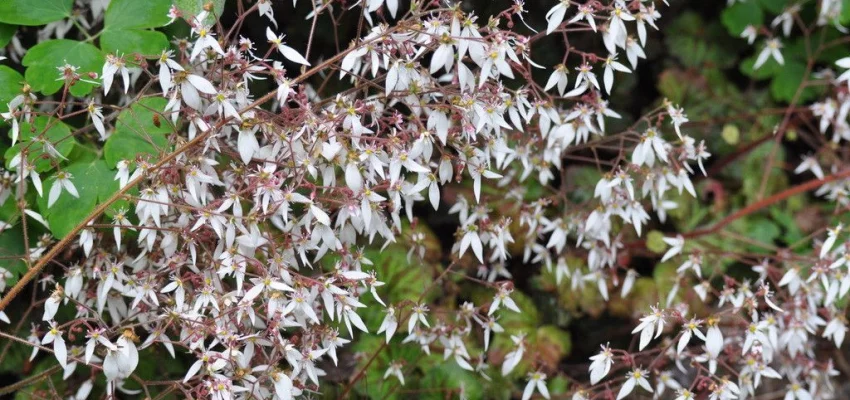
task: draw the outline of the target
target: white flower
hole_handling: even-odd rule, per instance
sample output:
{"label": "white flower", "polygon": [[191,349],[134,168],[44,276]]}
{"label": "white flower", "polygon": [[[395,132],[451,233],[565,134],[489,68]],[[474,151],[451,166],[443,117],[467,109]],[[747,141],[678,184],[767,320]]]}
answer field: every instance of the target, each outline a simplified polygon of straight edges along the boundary
{"label": "white flower", "polygon": [[391,306],[387,308],[385,317],[382,322],[377,332],[379,334],[385,332],[386,338],[386,342],[389,343],[396,330],[398,326],[398,322],[395,315],[395,308]]}
{"label": "white flower", "polygon": [[591,385],[595,385],[610,372],[611,367],[613,363],[613,354],[607,345],[602,345],[602,350],[599,354],[589,357],[593,361],[589,367]]}
{"label": "white flower", "polygon": [[544,89],[546,92],[552,88],[557,86],[559,95],[563,96],[567,86],[568,82],[568,70],[564,64],[559,64],[554,70],[548,79],[547,83]]}
{"label": "white flower", "polygon": [[207,12],[203,11],[195,18],[193,32],[199,35],[193,46],[189,61],[194,61],[197,56],[205,49],[210,48],[220,55],[224,56],[224,52],[208,26],[204,25],[204,21],[207,16]]}
{"label": "white flower", "polygon": [[686,389],[679,389],[677,392],[677,396],[674,400],[693,400],[694,398],[694,394],[688,390]]}
{"label": "white flower", "polygon": [[590,25],[594,32],[598,30],[595,21],[595,17],[593,13],[594,9],[590,3],[586,3],[579,6],[577,14],[573,18],[568,21],[568,24],[571,24],[583,19]]}
{"label": "white flower", "polygon": [[782,47],[781,41],[777,38],[767,40],[765,46],[759,54],[755,63],[754,64],[753,69],[758,69],[771,57],[776,60],[777,64],[784,65],[784,59],[780,51]]}
{"label": "white flower", "polygon": [[687,346],[693,335],[695,335],[702,340],[707,341],[705,336],[699,329],[699,327],[702,322],[701,320],[691,319],[689,322],[683,325],[683,331],[681,336],[677,345],[677,353],[681,354],[681,353]]}
{"label": "white flower", "polygon": [[682,139],[682,135],[680,129],[681,125],[685,123],[689,122],[689,120],[684,112],[682,108],[676,107],[669,103],[667,110],[670,117],[675,130],[679,138]]}
{"label": "white flower", "polygon": [[653,337],[653,332],[655,332],[654,338],[657,338],[663,332],[664,318],[663,312],[654,307],[651,307],[652,312],[644,317],[640,318],[641,322],[632,332],[632,334],[639,332],[641,332],[639,350],[642,351],[649,343]]}
{"label": "white flower", "polygon": [[158,76],[160,85],[164,96],[173,86],[172,70],[177,71],[184,71],[184,68],[176,62],[170,59],[173,53],[169,50],[164,50],[161,54],[157,63],[159,66],[159,71]]}
{"label": "white flower", "polygon": [[548,11],[545,17],[547,21],[547,35],[552,33],[559,27],[563,20],[566,12],[570,4],[569,0],[559,0],[558,4],[557,4]]}
{"label": "white flower", "polygon": [[636,368],[627,374],[627,379],[618,393],[617,400],[621,400],[630,394],[634,389],[636,385],[638,385],[652,394],[653,390],[649,382],[646,378],[649,372],[638,368]]}
{"label": "white flower", "polygon": [[15,111],[12,106],[7,104],[9,111],[4,113],[0,113],[0,117],[1,117],[6,121],[11,121],[11,130],[10,132],[12,140],[12,145],[14,146],[18,140],[20,129],[19,124],[14,112]]}
{"label": "white flower", "polygon": [[812,400],[813,398],[811,394],[798,383],[793,383],[789,385],[784,400]]}
{"label": "white flower", "polygon": [[839,82],[847,81],[850,82],[850,57],[846,57],[836,61],[835,63],[838,67],[848,69],[835,79]]}
{"label": "white flower", "polygon": [[529,374],[529,381],[526,386],[523,392],[522,400],[526,400],[530,399],[536,388],[544,398],[549,399],[550,395],[545,383],[546,375],[541,372],[537,371]]}
{"label": "white flower", "polygon": [[259,16],[266,16],[273,23],[275,27],[277,27],[277,23],[274,16],[274,11],[272,5],[272,0],[259,0],[257,4]]}
{"label": "white flower", "polygon": [[57,288],[45,302],[44,307],[45,308],[43,316],[42,321],[52,321],[57,311],[62,299],[63,295],[62,287],[57,285]]}
{"label": "white flower", "polygon": [[683,235],[678,235],[674,238],[663,238],[663,241],[671,247],[664,255],[661,260],[662,263],[681,253],[683,249],[685,241]]}
{"label": "white flower", "polygon": [[426,313],[430,310],[427,306],[423,304],[418,304],[412,308],[412,314],[409,318],[408,323],[408,331],[412,332],[418,323],[420,322],[427,327],[430,327],[426,317]]}
{"label": "white flower", "polygon": [[507,376],[519,363],[522,359],[524,354],[525,348],[524,339],[524,335],[520,334],[521,335],[512,335],[511,338],[514,343],[517,347],[512,351],[507,354],[504,360],[501,368],[501,372],[503,376]]}
{"label": "white flower", "polygon": [[723,336],[717,324],[709,320],[710,325],[705,336],[706,352],[710,355],[712,359],[716,359],[719,355],[723,347],[724,341]]}
{"label": "white flower", "polygon": [[497,294],[494,298],[488,313],[488,315],[492,315],[498,309],[500,305],[504,304],[507,308],[515,312],[520,313],[521,311],[513,300],[509,297],[512,291],[502,286]]}
{"label": "white flower", "polygon": [[95,105],[94,100],[91,100],[87,106],[87,110],[91,119],[93,124],[100,135],[101,140],[106,140],[107,136],[103,122],[104,117],[102,113],[102,108]]}
{"label": "white flower", "polygon": [[758,32],[756,28],[752,25],[747,25],[741,33],[739,37],[747,39],[748,44],[752,45],[756,39],[757,37]]}
{"label": "white flower", "polygon": [[293,62],[307,66],[311,65],[299,52],[292,48],[282,43],[283,35],[278,36],[274,34],[270,27],[267,27],[266,34],[268,41],[274,45],[285,58]]}
{"label": "white flower", "polygon": [[51,207],[58,199],[61,194],[63,188],[75,198],[80,198],[79,194],[75,186],[71,181],[72,175],[64,171],[58,171],[56,175],[56,179],[49,193],[48,202],[48,207]]}
{"label": "white flower", "polygon": [[398,362],[393,361],[388,368],[382,378],[387,379],[389,376],[393,376],[397,378],[403,387],[405,384],[405,382],[402,370],[402,364]]}
{"label": "white flower", "polygon": [[610,94],[614,79],[614,70],[622,72],[630,73],[631,72],[627,67],[620,63],[616,61],[617,55],[615,54],[610,54],[609,57],[604,60],[603,82],[605,87],[606,92]]}
{"label": "white flower", "polygon": [[820,251],[819,256],[822,259],[826,257],[831,249],[834,245],[840,232],[843,230],[843,225],[839,223],[839,225],[831,229],[827,229],[828,236],[821,247]]}
{"label": "white flower", "polygon": [[837,348],[840,348],[843,342],[846,333],[848,329],[846,325],[846,322],[842,316],[837,316],[830,320],[823,332],[822,337],[830,339],[834,341]]}
{"label": "white flower", "polygon": [[42,345],[53,343],[53,351],[60,365],[64,368],[67,364],[67,351],[65,342],[62,336],[63,332],[58,330],[56,322],[52,320],[50,330],[45,335],[41,341]]}
{"label": "white flower", "polygon": [[120,73],[124,84],[124,94],[129,90],[130,83],[129,70],[127,69],[125,60],[121,57],[117,57],[111,53],[106,56],[106,61],[102,70],[102,76],[104,95],[107,95],[111,87],[113,79],[115,74]]}
{"label": "white flower", "polygon": [[294,396],[299,396],[302,392],[302,390],[294,387],[291,378],[282,372],[277,372],[271,375],[274,383],[275,395],[281,400],[290,400],[294,399]]}

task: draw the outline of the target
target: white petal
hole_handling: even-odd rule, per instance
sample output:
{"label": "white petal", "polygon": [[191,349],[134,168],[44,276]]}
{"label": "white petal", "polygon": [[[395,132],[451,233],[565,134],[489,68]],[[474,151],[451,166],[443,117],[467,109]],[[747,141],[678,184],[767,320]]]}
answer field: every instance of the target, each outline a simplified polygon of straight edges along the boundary
{"label": "white petal", "polygon": [[289,60],[296,63],[309,66],[311,64],[298,52],[294,49],[286,45],[280,44],[278,48],[282,55]]}
{"label": "white petal", "polygon": [[186,78],[192,86],[196,88],[199,91],[206,94],[218,94],[214,86],[211,82],[204,78],[199,76],[190,74],[186,76]]}

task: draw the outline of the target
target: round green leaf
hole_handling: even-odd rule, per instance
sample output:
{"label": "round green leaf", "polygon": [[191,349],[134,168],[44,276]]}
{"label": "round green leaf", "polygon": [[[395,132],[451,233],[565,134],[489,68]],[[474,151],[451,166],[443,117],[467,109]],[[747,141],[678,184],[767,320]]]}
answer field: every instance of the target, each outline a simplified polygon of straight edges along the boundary
{"label": "round green leaf", "polygon": [[4,0],[0,2],[0,22],[11,24],[33,26],[38,25],[42,25],[65,18],[70,16],[73,4],[73,0]]}
{"label": "round green leaf", "polygon": [[22,83],[25,79],[18,72],[11,68],[6,66],[0,66],[0,110],[7,111],[6,103],[12,100],[16,96],[21,93]]}
{"label": "round green leaf", "polygon": [[[77,41],[60,39],[42,42],[33,47],[27,52],[22,61],[23,65],[27,67],[25,74],[27,82],[32,86],[33,90],[49,95],[58,92],[63,86],[65,81],[57,80],[60,76],[60,72],[57,68],[68,64],[78,67],[77,73],[84,77],[87,72],[100,73],[105,57],[97,48],[90,44]],[[70,90],[71,94],[78,96],[84,96],[91,92],[95,85],[84,81],[78,81]]]}
{"label": "round green leaf", "polygon": [[[775,100],[790,102],[792,101],[799,87],[803,82],[803,77],[806,71],[806,67],[798,62],[795,61],[791,62],[786,62],[784,66],[780,69],[774,77],[770,87],[771,93]],[[799,101],[803,102],[813,99],[817,94],[817,89],[813,87],[807,87],[802,91]]]}
{"label": "round green leaf", "polygon": [[168,14],[171,4],[169,0],[147,0],[143,1],[133,0],[112,0],[105,14],[105,23],[106,29],[154,28],[166,25],[170,21]]}
{"label": "round green leaf", "polygon": [[748,25],[758,27],[763,24],[763,14],[761,9],[755,1],[748,1],[746,2],[738,2],[731,6],[724,9],[721,15],[721,19],[723,24],[732,35],[739,36]]}
{"label": "round green leaf", "polygon": [[148,58],[158,58],[161,52],[169,47],[167,38],[162,32],[132,29],[124,29],[114,30],[107,28],[103,32],[100,38],[100,46],[103,51],[118,54],[128,54],[137,53],[145,56]]}
{"label": "round green leaf", "polygon": [[[158,98],[144,98],[119,114],[114,133],[108,138],[104,146],[104,158],[109,167],[114,167],[119,160],[135,160],[137,155],[142,154],[158,155],[162,151],[166,151],[168,147],[168,141],[166,135],[172,131],[168,118],[159,114],[165,107],[167,100]],[[154,121],[155,115],[159,115],[160,125],[158,128]]]}
{"label": "round green leaf", "polygon": [[44,181],[44,195],[38,199],[38,204],[41,214],[46,218],[55,237],[61,238],[68,234],[73,228],[82,222],[84,218],[90,214],[97,204],[106,200],[118,190],[118,182],[114,180],[114,174],[102,159],[87,163],[75,163],[63,168],[63,171],[72,174],[71,180],[78,192],[79,198],[74,197],[64,190],[52,207],[47,207],[49,189],[56,183],[56,178],[52,177]]}

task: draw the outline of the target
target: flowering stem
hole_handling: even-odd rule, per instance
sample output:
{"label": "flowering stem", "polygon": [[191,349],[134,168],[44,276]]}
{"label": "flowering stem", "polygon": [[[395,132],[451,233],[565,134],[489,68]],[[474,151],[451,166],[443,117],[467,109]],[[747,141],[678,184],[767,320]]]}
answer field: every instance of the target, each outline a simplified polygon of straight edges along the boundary
{"label": "flowering stem", "polygon": [[[145,176],[139,176],[115,193],[109,198],[99,205],[61,240],[54,246],[31,267],[0,301],[0,311],[4,310],[14,298],[16,298],[26,285],[35,278],[46,265],[68,246],[88,223],[101,215],[116,201],[120,199],[129,191],[143,180]],[[233,117],[228,117],[219,122],[216,126],[185,143],[172,152],[166,155],[153,166],[150,170],[156,170],[175,159],[180,155],[203,142],[212,132],[216,132],[229,122]],[[293,79],[293,85],[301,82],[345,57],[353,48],[340,53],[316,66]],[[254,109],[272,99],[277,95],[276,91],[271,91],[244,108],[241,113]]]}

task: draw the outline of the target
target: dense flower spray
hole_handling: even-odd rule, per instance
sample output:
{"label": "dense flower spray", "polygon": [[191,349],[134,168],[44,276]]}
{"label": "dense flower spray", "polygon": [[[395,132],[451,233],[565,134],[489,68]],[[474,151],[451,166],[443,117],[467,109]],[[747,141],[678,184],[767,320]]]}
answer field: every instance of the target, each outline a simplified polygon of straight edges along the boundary
{"label": "dense flower spray", "polygon": [[[758,279],[747,280],[718,275],[687,232],[647,239],[647,226],[678,207],[678,199],[697,196],[694,180],[706,174],[713,143],[689,136],[688,111],[667,100],[619,132],[609,128],[624,117],[607,102],[618,84],[645,62],[648,31],[657,29],[664,3],[652,1],[557,1],[545,15],[545,27],[526,23],[522,0],[497,15],[477,15],[458,4],[389,0],[315,2],[309,20],[333,14],[336,6],[362,13],[361,35],[331,58],[315,58],[315,50],[282,34],[271,0],[241,2],[239,22],[254,12],[263,17],[268,51],[261,54],[250,40],[217,24],[214,6],[190,14],[173,6],[163,18],[187,21],[191,35],[176,48],[143,55],[106,54],[99,74],[80,75],[77,65],[55,66],[62,93],[44,98],[25,85],[2,110],[13,144],[0,180],[0,200],[18,199],[20,214],[48,227],[64,247],[72,240],[81,253],[73,265],[60,265],[65,276],[43,279],[52,286],[30,340],[34,352],[51,351],[68,376],[85,365],[106,381],[107,392],[142,393],[126,387],[142,359],[159,350],[193,359],[184,375],[168,385],[193,398],[231,399],[264,398],[288,399],[322,393],[328,368],[342,363],[339,354],[357,338],[376,334],[382,343],[399,342],[487,380],[495,373],[523,380],[516,398],[552,397],[546,379],[556,374],[534,359],[530,337],[499,323],[505,316],[521,312],[506,264],[513,253],[579,292],[594,291],[605,301],[629,296],[639,275],[620,258],[639,242],[653,240],[663,247],[659,261],[678,263],[672,288],[639,317],[631,350],[605,344],[590,360],[585,381],[569,387],[572,399],[621,398],[637,394],[693,399],[699,390],[715,400],[754,397],[767,380],[787,381],[786,400],[835,397],[833,361],[815,348],[822,338],[840,348],[847,330],[842,300],[850,289],[845,227],[839,224],[828,230],[815,256],[766,261],[752,268]],[[364,251],[404,243],[411,269],[427,253],[415,226],[414,207],[447,208],[458,224],[445,274],[459,274],[480,284],[490,300],[456,307],[384,297],[388,283]],[[99,194],[87,181],[90,171],[70,168],[72,154],[41,120],[74,115],[89,122],[112,165],[104,164],[114,192]],[[827,83],[838,89],[810,106],[822,132],[837,144],[850,138],[848,89],[850,58],[841,59]],[[740,34],[757,47],[753,70],[784,63],[782,36],[788,37],[800,10],[790,7],[762,31],[749,26]],[[597,163],[601,173],[584,200],[569,197],[567,168],[579,151],[615,146],[619,156]],[[94,190],[97,204],[116,203],[106,214],[79,222],[79,227],[56,235],[54,207],[72,198],[85,199]],[[576,33],[591,34],[596,43],[585,50],[570,46],[557,66],[535,63],[535,44],[543,38]],[[110,139],[126,133],[126,126],[165,129],[150,152],[110,152]],[[846,206],[849,183],[847,173],[820,186],[817,194]],[[97,1],[77,1],[87,7],[74,23],[92,27],[112,14]],[[403,361],[389,360],[383,378],[405,386],[410,368]],[[35,265],[56,242],[48,235],[28,249],[27,262]],[[828,174],[813,156],[799,165],[794,173]],[[819,25],[831,22],[839,2],[822,1]],[[517,220],[501,215],[497,208],[506,197],[516,202]],[[349,88],[329,95],[315,76],[344,83]],[[70,29],[53,22],[40,33],[61,39]],[[510,349],[491,361],[487,354],[497,337]],[[471,190],[447,198],[446,186],[466,181]],[[364,315],[378,312],[381,326],[367,326]],[[454,268],[463,263],[478,265],[477,274]],[[88,382],[73,397],[84,399],[93,388]],[[525,183],[544,187],[544,194],[530,194]],[[76,94],[82,84],[98,85],[91,93]],[[258,81],[271,88],[266,94],[251,90]],[[72,309],[73,320],[58,317],[61,308]],[[151,121],[131,122],[137,113]],[[697,297],[700,308],[684,300]]]}

